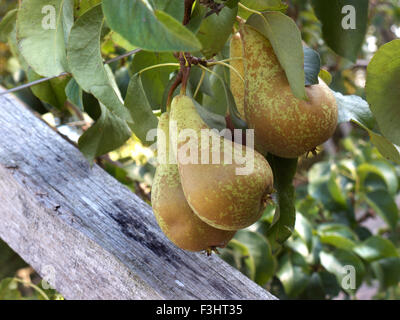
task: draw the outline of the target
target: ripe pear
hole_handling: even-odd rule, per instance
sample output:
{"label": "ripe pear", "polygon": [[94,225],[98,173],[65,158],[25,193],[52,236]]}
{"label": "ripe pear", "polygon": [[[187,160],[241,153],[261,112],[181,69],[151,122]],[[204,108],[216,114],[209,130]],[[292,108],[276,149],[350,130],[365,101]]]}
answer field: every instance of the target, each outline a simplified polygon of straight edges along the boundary
{"label": "ripe pear", "polygon": [[338,110],[335,98],[327,85],[321,79],[319,84],[306,87],[307,101],[296,98],[293,94],[284,70],[281,66],[268,39],[248,25],[241,24],[240,31],[243,44],[243,50],[245,70],[245,116],[250,128],[255,129],[255,148],[264,154],[268,152],[284,158],[296,158],[307,152],[311,151],[331,137],[337,125],[338,117]]}
{"label": "ripe pear", "polygon": [[181,184],[177,164],[173,164],[168,161],[169,150],[168,146],[169,142],[168,135],[169,127],[169,114],[165,113],[160,117],[159,126],[159,130],[163,131],[167,137],[166,141],[158,140],[159,152],[164,152],[166,162],[158,165],[154,178],[151,197],[152,204],[156,219],[160,227],[164,233],[174,244],[182,249],[193,251],[200,251],[204,250],[209,251],[218,247],[225,247],[229,241],[234,235],[235,231],[226,231],[217,229],[210,226],[205,223],[197,217],[188,204],[184,195]]}
{"label": "ripe pear", "polygon": [[[237,70],[244,80],[244,64],[242,59],[243,57],[243,48],[241,39],[239,31],[231,37],[230,44],[230,59],[231,57],[230,65]],[[237,109],[242,119],[245,119],[244,106],[244,95],[245,89],[244,82],[236,73],[231,71],[230,74],[230,89],[235,99]]]}
{"label": "ripe pear", "polygon": [[[190,206],[200,219],[213,227],[224,230],[236,230],[247,227],[259,219],[265,207],[265,203],[273,189],[273,176],[271,168],[263,156],[252,149],[247,149],[240,144],[228,140],[208,128],[199,115],[191,98],[180,94],[174,98],[171,105],[171,124],[175,123],[178,135],[175,154],[177,158],[178,166],[184,193]],[[208,145],[201,140],[201,130],[206,128],[212,142]],[[249,156],[250,161],[240,164],[234,160],[241,156]],[[182,155],[188,156],[187,150],[192,157],[194,161],[183,161]],[[249,164],[251,168],[245,172],[238,172]],[[180,135],[184,133],[191,133],[189,140]],[[208,161],[202,161],[203,156],[208,156]],[[233,161],[229,163],[229,155]]]}

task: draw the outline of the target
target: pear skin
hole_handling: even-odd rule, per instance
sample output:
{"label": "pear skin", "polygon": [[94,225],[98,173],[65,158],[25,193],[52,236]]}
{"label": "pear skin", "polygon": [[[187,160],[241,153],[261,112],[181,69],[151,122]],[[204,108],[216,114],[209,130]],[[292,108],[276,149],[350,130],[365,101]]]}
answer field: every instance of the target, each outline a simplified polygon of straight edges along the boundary
{"label": "pear skin", "polygon": [[[201,129],[209,129],[198,114],[192,99],[180,94],[173,99],[171,107],[171,123],[175,122],[179,135],[185,129],[191,129],[192,133],[198,139],[177,139],[177,150],[176,154],[183,191],[190,206],[199,218],[213,227],[224,230],[238,230],[249,226],[259,219],[265,207],[265,202],[273,188],[273,176],[271,168],[263,156],[251,149],[253,164],[251,171],[239,175],[237,169],[243,168],[244,164],[238,164],[235,160],[237,155],[244,155],[243,146],[223,138],[216,131],[211,131],[210,138],[220,142],[220,146],[214,147],[213,142],[209,145],[201,143]],[[197,153],[195,161],[187,162],[180,158],[181,153],[190,155],[191,151]],[[232,160],[230,164],[225,161],[224,148],[228,148],[226,154],[232,154]],[[202,162],[202,156],[208,154],[209,163]],[[220,159],[217,163],[213,161],[213,154],[219,155]]]}
{"label": "pear skin", "polygon": [[245,116],[249,127],[255,130],[255,145],[257,150],[263,154],[268,152],[283,158],[295,158],[315,149],[319,145],[323,143],[331,137],[337,125],[338,117],[338,110],[335,98],[327,85],[321,79],[319,84],[306,87],[307,101],[296,98],[292,92],[284,70],[280,64],[268,39],[253,28],[244,24],[240,24],[240,32],[243,44],[243,49],[245,72]]}
{"label": "pear skin", "polygon": [[[230,61],[230,65],[237,70],[244,80],[244,64],[242,59],[243,57],[243,48],[241,39],[239,31],[231,36],[230,45],[230,58],[242,58],[240,59],[234,59]],[[236,103],[237,109],[242,119],[245,119],[244,106],[244,97],[245,87],[244,82],[235,72],[231,71],[230,74],[230,89],[234,97]]]}
{"label": "pear skin", "polygon": [[169,116],[167,112],[160,116],[159,127],[166,135],[166,146],[159,144],[159,150],[165,150],[166,157],[167,162],[158,164],[153,183],[151,198],[152,205],[158,224],[166,236],[177,246],[182,249],[190,251],[208,251],[218,247],[222,248],[226,246],[229,241],[234,235],[235,231],[226,231],[217,229],[210,226],[197,217],[188,204],[183,192],[182,188],[177,164],[169,164],[168,159],[169,152],[168,143]]}

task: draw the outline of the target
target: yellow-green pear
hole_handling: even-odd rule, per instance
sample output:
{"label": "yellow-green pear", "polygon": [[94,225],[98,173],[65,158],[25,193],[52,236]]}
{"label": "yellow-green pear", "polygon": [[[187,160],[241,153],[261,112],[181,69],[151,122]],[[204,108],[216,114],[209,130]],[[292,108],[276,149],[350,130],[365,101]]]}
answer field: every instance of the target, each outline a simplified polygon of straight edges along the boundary
{"label": "yellow-green pear", "polygon": [[[209,129],[199,115],[191,98],[180,94],[174,98],[171,105],[171,114],[170,131],[173,124],[177,127],[177,133],[176,154],[181,181],[184,193],[189,204],[198,217],[208,224],[216,228],[226,230],[236,230],[247,227],[258,220],[264,209],[266,200],[273,189],[273,176],[270,166],[263,156],[251,149],[226,139],[216,132]],[[239,161],[240,156],[243,161]]]}
{"label": "yellow-green pear", "polygon": [[163,113],[160,118],[158,129],[164,133],[166,140],[159,136],[158,143],[159,156],[163,154],[161,162],[157,167],[153,183],[151,198],[153,210],[155,214],[157,222],[164,233],[174,244],[182,249],[193,251],[211,250],[218,247],[225,247],[229,241],[234,235],[235,231],[226,231],[217,229],[210,226],[205,223],[197,217],[188,204],[184,195],[181,184],[177,164],[170,163],[168,159],[169,151],[168,145],[169,141],[168,137],[169,133],[169,113]]}
{"label": "yellow-green pear", "polygon": [[319,84],[305,87],[308,100],[297,99],[293,94],[284,70],[281,66],[268,39],[253,28],[245,24],[240,24],[240,32],[242,40],[245,71],[245,116],[249,127],[255,130],[255,148],[264,154],[268,152],[284,158],[295,158],[313,150],[332,136],[337,125],[338,111],[336,101],[329,87],[321,80]]}
{"label": "yellow-green pear", "polygon": [[231,36],[230,45],[230,57],[231,59],[230,64],[242,77],[242,79],[238,76],[236,72],[230,72],[230,89],[234,97],[236,103],[237,109],[242,119],[245,119],[244,106],[244,94],[245,88],[243,78],[244,80],[243,48],[241,39],[239,31]]}

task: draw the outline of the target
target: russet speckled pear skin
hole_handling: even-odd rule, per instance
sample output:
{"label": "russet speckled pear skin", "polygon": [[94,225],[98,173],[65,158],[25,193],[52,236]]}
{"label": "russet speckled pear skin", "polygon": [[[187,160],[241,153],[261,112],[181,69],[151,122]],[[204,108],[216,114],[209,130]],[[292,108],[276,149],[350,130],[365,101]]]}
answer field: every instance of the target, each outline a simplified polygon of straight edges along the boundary
{"label": "russet speckled pear skin", "polygon": [[[232,70],[230,73],[230,89],[235,99],[237,109],[242,119],[245,119],[244,106],[244,93],[245,89],[243,80],[234,72]],[[242,43],[239,32],[238,32],[231,36],[230,45],[230,58],[243,58],[243,48]],[[244,64],[242,59],[235,59],[230,61],[230,65],[237,70],[244,80]]]}
{"label": "russet speckled pear skin", "polygon": [[[271,168],[262,155],[254,151],[254,169],[246,175],[238,175],[236,169],[244,167],[233,160],[231,164],[224,164],[224,149],[225,143],[230,148],[227,153],[233,154],[232,159],[235,159],[235,153],[243,154],[242,146],[227,140],[213,131],[212,136],[216,139],[220,139],[220,149],[215,148],[220,155],[220,164],[212,164],[211,147],[200,145],[192,139],[180,142],[178,138],[178,154],[182,150],[187,150],[188,145],[198,151],[198,163],[183,163],[178,159],[178,164],[183,190],[189,204],[198,217],[208,224],[216,228],[226,230],[238,230],[249,226],[259,219],[265,207],[265,200],[273,189],[273,176]],[[201,141],[200,129],[209,129],[198,114],[191,98],[181,95],[173,99],[171,107],[171,120],[175,121],[179,133],[184,129],[192,129],[196,132],[197,140]],[[201,163],[201,153],[209,153],[210,164]]]}
{"label": "russet speckled pear skin", "polygon": [[336,101],[329,87],[321,79],[319,84],[306,87],[308,101],[296,98],[293,94],[284,71],[279,62],[269,41],[257,31],[248,25],[241,24],[240,33],[242,38],[245,70],[245,116],[250,128],[255,129],[255,145],[257,150],[264,154],[268,152],[284,158],[296,158],[313,149],[331,137],[337,125],[338,113]]}
{"label": "russet speckled pear skin", "polygon": [[[226,246],[229,241],[234,235],[235,231],[226,231],[217,229],[210,226],[197,217],[188,204],[184,195],[182,188],[177,164],[169,164],[168,162],[159,164],[156,171],[153,183],[151,198],[153,210],[155,214],[157,222],[164,233],[174,244],[182,249],[190,251],[199,251],[206,250],[218,247],[222,248]],[[169,120],[169,115],[165,112],[160,118],[159,125],[159,129],[165,132],[168,138]],[[166,155],[169,152],[167,147]]]}

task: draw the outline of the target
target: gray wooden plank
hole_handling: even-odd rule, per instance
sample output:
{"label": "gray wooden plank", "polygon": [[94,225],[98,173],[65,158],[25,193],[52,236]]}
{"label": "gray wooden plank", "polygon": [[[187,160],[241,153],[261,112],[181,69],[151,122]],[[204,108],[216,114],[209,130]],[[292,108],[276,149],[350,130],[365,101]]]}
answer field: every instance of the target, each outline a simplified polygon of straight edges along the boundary
{"label": "gray wooden plank", "polygon": [[215,255],[208,257],[200,253],[191,253],[178,249],[166,239],[158,227],[150,207],[129,190],[96,165],[91,168],[78,150],[37,117],[12,95],[0,96],[0,236],[43,276],[50,277],[52,285],[68,299],[260,299],[271,300],[276,298]]}

